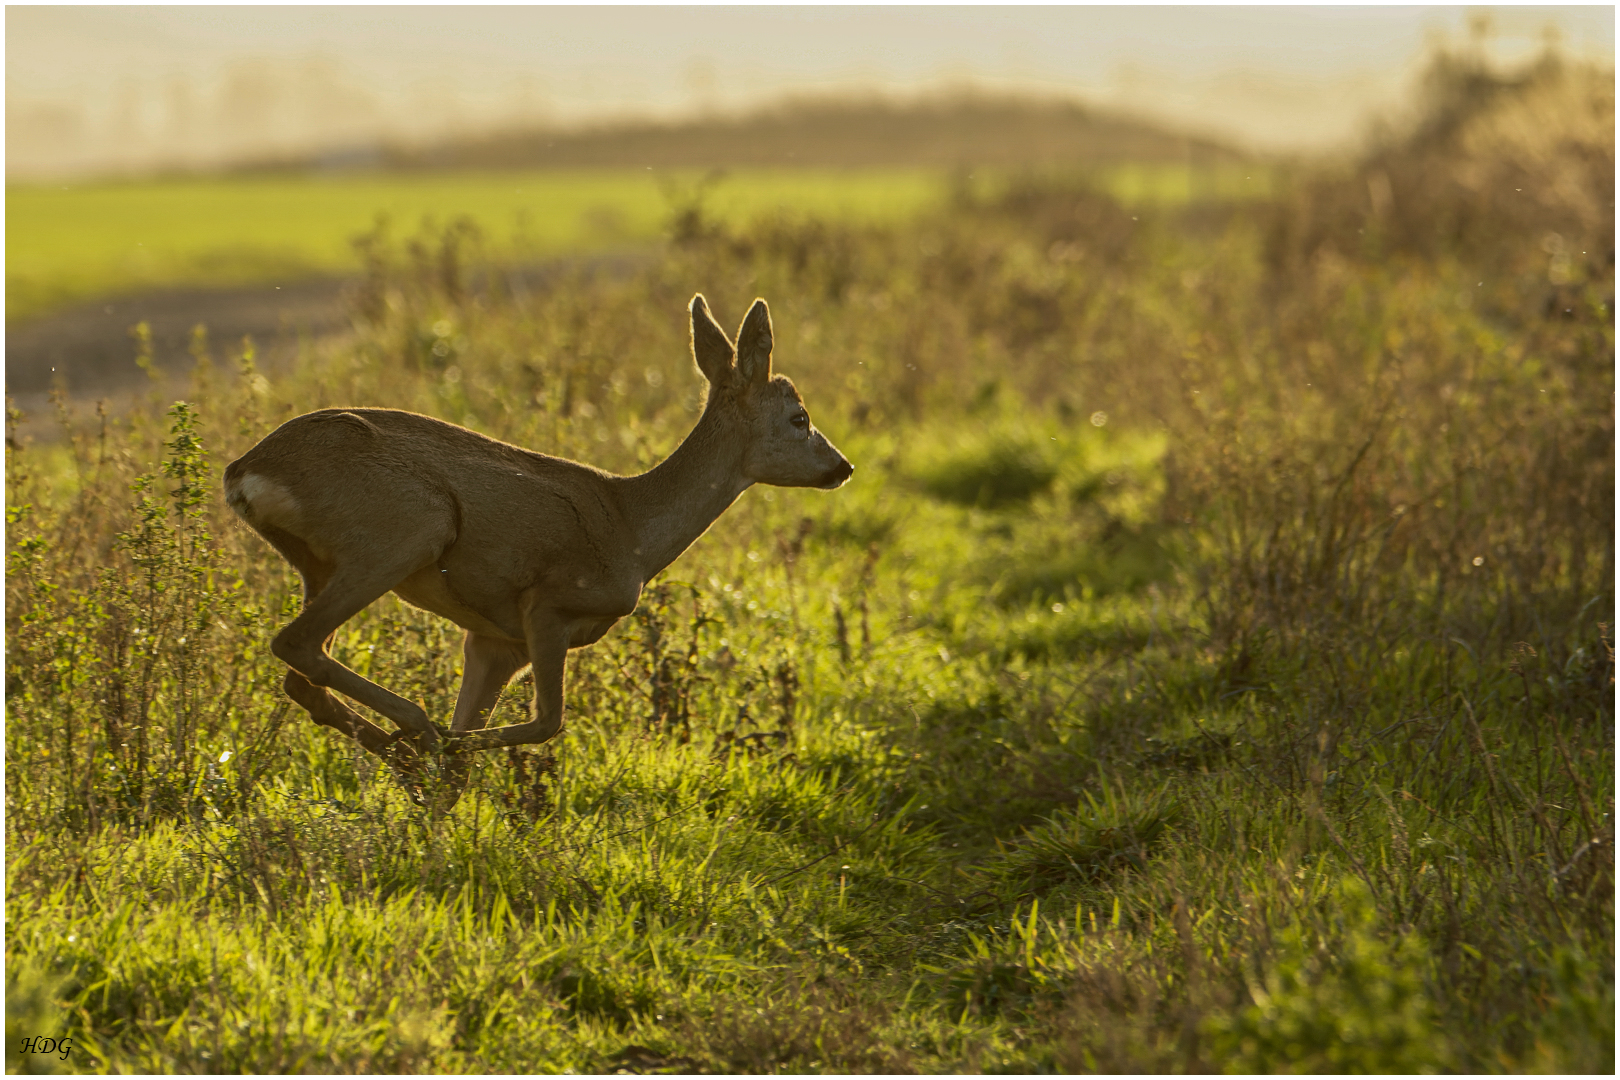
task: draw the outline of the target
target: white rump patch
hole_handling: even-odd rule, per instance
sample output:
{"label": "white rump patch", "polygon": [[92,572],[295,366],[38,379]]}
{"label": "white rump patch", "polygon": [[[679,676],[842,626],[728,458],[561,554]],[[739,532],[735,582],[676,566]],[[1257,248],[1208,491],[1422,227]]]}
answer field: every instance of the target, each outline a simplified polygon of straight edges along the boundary
{"label": "white rump patch", "polygon": [[289,489],[271,479],[255,474],[244,475],[227,495],[227,502],[252,525],[273,525],[295,533],[300,520],[300,505]]}

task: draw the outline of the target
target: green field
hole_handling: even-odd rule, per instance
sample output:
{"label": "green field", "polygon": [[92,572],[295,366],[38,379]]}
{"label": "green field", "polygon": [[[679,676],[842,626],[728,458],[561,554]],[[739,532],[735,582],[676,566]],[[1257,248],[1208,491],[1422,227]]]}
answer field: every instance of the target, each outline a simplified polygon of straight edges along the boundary
{"label": "green field", "polygon": [[[413,233],[425,220],[441,224],[465,217],[479,227],[488,255],[510,258],[544,258],[647,245],[664,238],[671,213],[701,194],[705,209],[720,220],[745,221],[779,210],[844,221],[898,221],[943,204],[954,181],[938,169],[755,169],[727,172],[710,184],[699,171],[622,169],[350,176],[283,175],[58,186],[12,186],[7,191],[7,317],[25,318],[71,302],[159,287],[241,284],[356,271],[361,264],[351,242],[385,215],[397,233]],[[1230,166],[1198,171],[1166,166],[1113,166],[1098,181],[1127,202],[1160,203],[1202,198],[1251,198],[1269,191],[1268,176],[1257,167]]]}
{"label": "green field", "polygon": [[[704,174],[600,169],[596,171],[329,177],[287,175],[56,187],[11,187],[7,193],[7,317],[17,318],[62,302],[159,286],[249,282],[356,270],[360,264],[351,242],[385,214],[402,233],[416,230],[425,218],[444,224],[464,216],[478,225],[494,253],[542,257],[645,244],[658,240],[672,204],[696,189]],[[708,200],[715,211],[747,217],[782,206],[855,220],[904,216],[941,200],[945,184],[934,171],[894,169],[878,171],[751,171],[717,186]]]}
{"label": "green field", "polygon": [[[60,449],[7,451],[6,956],[8,1071],[533,1073],[540,1072],[1614,1072],[1614,552],[1613,83],[1549,71],[1488,94],[1465,66],[1440,124],[1341,173],[1301,177],[1265,197],[1223,207],[1127,204],[1070,177],[1025,178],[864,220],[834,211],[674,221],[647,259],[617,275],[574,274],[527,294],[442,228],[378,250],[355,296],[354,330],[269,373],[238,343],[201,354],[183,405],[156,398],[118,418],[63,413]],[[413,806],[384,765],[292,705],[268,642],[301,605],[296,576],[223,505],[222,467],[295,413],[336,404],[409,408],[622,473],[647,469],[681,442],[705,401],[684,309],[700,289],[729,330],[757,295],[771,302],[777,366],[858,471],[840,491],[753,488],[643,593],[636,612],[569,662],[566,729],[548,746],[485,756],[455,811],[438,819]],[[461,632],[387,597],[337,631],[332,655],[446,720],[458,691]],[[523,719],[530,685],[521,675],[500,699],[495,725]],[[67,1060],[18,1052],[31,1037],[73,1040]]]}

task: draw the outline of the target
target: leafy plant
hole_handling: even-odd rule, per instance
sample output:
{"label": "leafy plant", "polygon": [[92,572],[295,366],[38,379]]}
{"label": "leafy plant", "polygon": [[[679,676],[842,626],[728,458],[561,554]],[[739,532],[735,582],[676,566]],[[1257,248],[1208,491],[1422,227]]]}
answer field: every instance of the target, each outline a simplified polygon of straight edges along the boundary
{"label": "leafy plant", "polygon": [[1446,1035],[1437,1029],[1432,1001],[1427,992],[1426,950],[1417,935],[1407,934],[1395,943],[1383,940],[1375,907],[1368,889],[1355,877],[1343,878],[1331,899],[1328,925],[1320,928],[1294,924],[1275,932],[1275,953],[1259,984],[1250,987],[1251,1004],[1232,1014],[1212,1018],[1207,1025],[1212,1060],[1229,1073],[1425,1073],[1445,1070],[1453,1060]]}

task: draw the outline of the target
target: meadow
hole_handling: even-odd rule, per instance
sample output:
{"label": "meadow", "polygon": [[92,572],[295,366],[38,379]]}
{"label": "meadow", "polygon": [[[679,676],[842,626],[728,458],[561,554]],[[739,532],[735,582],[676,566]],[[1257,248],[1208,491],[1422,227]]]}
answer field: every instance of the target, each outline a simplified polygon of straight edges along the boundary
{"label": "meadow", "polygon": [[[248,342],[197,342],[189,394],[114,418],[61,402],[64,459],[7,445],[6,948],[8,1069],[184,1072],[1612,1072],[1614,1068],[1613,76],[1547,63],[1515,81],[1438,68],[1428,124],[1339,170],[1297,175],[1257,198],[1126,204],[1088,177],[1012,176],[991,190],[958,185],[908,216],[857,218],[801,208],[743,218],[694,192],[644,266],[577,270],[525,292],[466,224],[370,238],[351,334],[307,344],[294,370],[266,374]],[[413,806],[378,761],[311,722],[283,696],[268,639],[299,610],[296,576],[222,504],[222,467],[291,415],[338,403],[414,408],[524,445],[630,473],[675,448],[702,408],[684,309],[697,290],[730,328],[756,295],[771,302],[778,365],[857,472],[838,492],[753,489],[644,593],[636,614],[569,662],[567,727],[550,746],[485,757],[454,813],[437,820]],[[333,655],[447,718],[457,689],[460,633],[388,597],[338,632]],[[15,1052],[33,1035],[73,1039],[71,1060]],[[527,697],[523,676],[503,696],[494,723],[513,722]]]}
{"label": "meadow", "polygon": [[[787,209],[845,222],[900,222],[944,205],[953,187],[976,182],[923,167],[686,169],[648,168],[326,173],[290,172],[60,185],[13,185],[7,189],[7,319],[27,319],[78,301],[157,288],[254,284],[360,272],[363,260],[351,240],[385,222],[401,234],[465,219],[478,229],[488,256],[509,261],[554,259],[653,246],[663,239],[669,218],[700,199],[710,213],[733,222]],[[1204,193],[1252,197],[1269,191],[1270,174],[1259,165],[1180,166],[1161,163],[1123,163],[1096,170],[1099,184],[1126,203],[1174,204]],[[1005,183],[1004,170],[983,170],[978,187]]]}

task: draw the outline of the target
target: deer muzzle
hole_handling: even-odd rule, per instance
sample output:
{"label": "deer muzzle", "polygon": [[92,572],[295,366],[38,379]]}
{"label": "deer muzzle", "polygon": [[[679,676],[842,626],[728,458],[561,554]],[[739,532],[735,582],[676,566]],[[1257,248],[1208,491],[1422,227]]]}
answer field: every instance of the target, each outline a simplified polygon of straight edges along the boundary
{"label": "deer muzzle", "polygon": [[851,463],[840,455],[838,463],[823,476],[816,486],[821,489],[830,490],[840,487],[852,476],[854,468]]}

